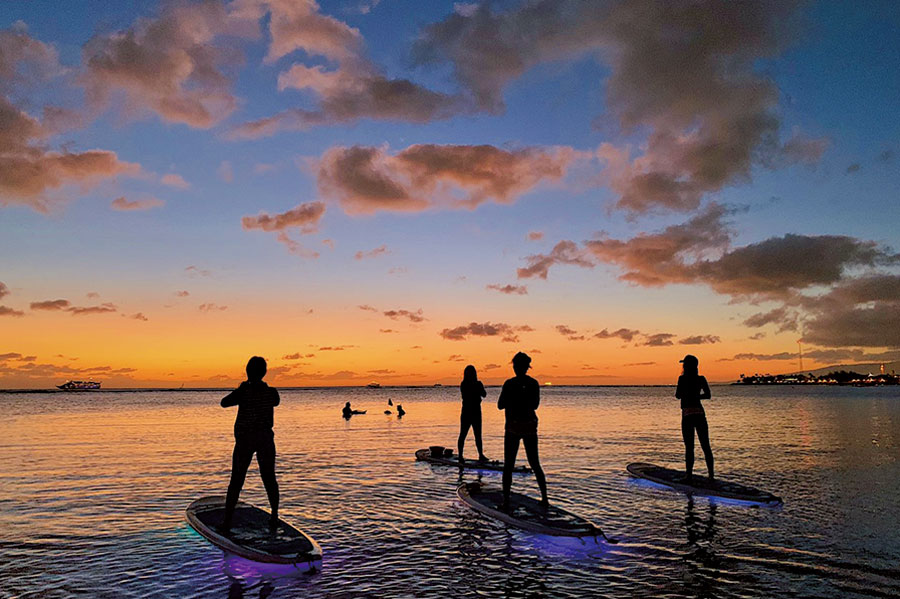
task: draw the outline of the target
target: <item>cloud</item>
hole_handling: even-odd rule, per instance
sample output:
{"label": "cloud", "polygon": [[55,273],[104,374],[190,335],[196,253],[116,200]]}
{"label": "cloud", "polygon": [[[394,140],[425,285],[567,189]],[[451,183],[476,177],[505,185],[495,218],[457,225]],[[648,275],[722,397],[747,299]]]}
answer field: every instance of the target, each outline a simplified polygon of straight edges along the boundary
{"label": "cloud", "polygon": [[123,211],[140,211],[147,210],[165,205],[165,201],[155,198],[151,198],[140,200],[129,201],[124,197],[119,197],[112,201],[110,205],[114,210]]}
{"label": "cloud", "polygon": [[52,311],[65,310],[70,307],[70,301],[63,299],[59,299],[55,300],[49,300],[34,302],[30,303],[30,310],[39,310]]}
{"label": "cloud", "polygon": [[126,110],[132,113],[153,112],[166,122],[184,124],[196,128],[208,128],[222,121],[238,107],[238,99],[230,92],[231,81],[227,71],[241,63],[243,57],[232,42],[222,39],[231,36],[256,37],[258,30],[259,11],[240,11],[247,3],[235,2],[227,6],[222,2],[207,1],[194,3],[170,3],[157,18],[139,18],[129,29],[96,35],[84,45],[82,55],[85,71],[83,78],[89,101],[96,106],[106,105],[113,96],[124,97]]}
{"label": "cloud", "polygon": [[5,316],[20,317],[24,316],[24,312],[17,310],[6,306],[0,305],[0,316]]}
{"label": "cloud", "polygon": [[9,287],[8,289],[7,285],[2,282],[0,282],[0,298],[2,298],[10,294]]}
{"label": "cloud", "polygon": [[670,346],[674,344],[672,340],[676,335],[669,333],[656,333],[658,334],[647,335],[644,342],[640,345],[653,347]]}
{"label": "cloud", "polygon": [[461,341],[465,340],[467,335],[488,337],[495,336],[500,336],[504,342],[516,342],[519,340],[517,332],[527,332],[534,329],[526,325],[516,326],[505,323],[496,323],[486,322],[482,323],[473,322],[453,328],[445,328],[438,334],[446,340]]}
{"label": "cloud", "polygon": [[374,258],[380,255],[390,253],[386,245],[382,245],[378,247],[368,251],[357,251],[353,257],[357,260],[361,260],[365,259]]}
{"label": "cloud", "polygon": [[280,359],[287,360],[297,360],[303,358],[311,358],[316,355],[313,353],[302,354],[298,352],[290,354],[285,355]]}
{"label": "cloud", "polygon": [[544,239],[544,233],[540,231],[532,231],[527,234],[527,239],[530,241],[538,241]]}
{"label": "cloud", "polygon": [[95,306],[81,307],[73,306],[66,309],[69,312],[74,316],[79,315],[110,313],[117,312],[117,307],[111,303],[105,303]]}
{"label": "cloud", "polygon": [[343,345],[339,346],[326,346],[317,348],[320,351],[343,351],[349,349],[356,348],[356,345]]}
{"label": "cloud", "polygon": [[759,332],[748,337],[749,340],[758,340],[762,339],[766,337],[766,333],[762,332]]}
{"label": "cloud", "polygon": [[192,278],[199,277],[209,277],[212,275],[211,271],[200,268],[194,265],[189,265],[184,269],[187,274]]}
{"label": "cloud", "polygon": [[[84,190],[101,181],[121,174],[134,175],[140,172],[139,165],[120,161],[114,152],[96,149],[82,152],[48,150],[48,140],[60,131],[68,113],[57,107],[44,105],[42,119],[34,117],[10,99],[13,95],[20,97],[30,95],[24,90],[35,82],[62,72],[54,48],[30,37],[23,29],[0,30],[0,206],[15,204],[27,206],[41,213],[48,213],[56,200],[46,194],[67,185],[77,184]],[[37,103],[38,98],[23,98],[21,103],[30,107]]]}
{"label": "cloud", "polygon": [[890,265],[900,263],[900,255],[875,243],[846,236],[825,235],[815,236],[789,234],[730,249],[731,234],[722,219],[735,211],[715,204],[710,205],[685,223],[667,227],[659,233],[644,233],[624,241],[607,237],[586,241],[582,248],[570,241],[562,241],[548,254],[526,256],[527,267],[518,269],[518,278],[546,278],[550,268],[557,264],[571,264],[589,268],[601,263],[616,265],[622,272],[619,279],[646,287],[657,287],[672,284],[705,284],[718,293],[738,298],[782,299],[799,290],[838,283],[850,269]]}
{"label": "cloud", "polygon": [[825,294],[806,302],[807,317],[803,325],[803,340],[809,343],[831,347],[900,347],[900,330],[897,326],[900,316],[900,275],[887,273],[874,273],[843,281]]}
{"label": "cloud", "polygon": [[164,175],[161,179],[161,183],[168,186],[184,190],[189,188],[192,186],[180,175],[172,173]]}
{"label": "cloud", "polygon": [[453,354],[448,357],[447,360],[448,361],[460,362],[465,360],[464,356],[457,354]]}
{"label": "cloud", "polygon": [[361,119],[390,120],[423,123],[446,118],[471,110],[470,104],[461,96],[445,94],[427,89],[407,79],[389,77],[366,56],[363,39],[358,30],[337,19],[320,13],[318,4],[312,0],[269,0],[271,41],[266,61],[272,63],[297,50],[303,50],[308,58],[324,57],[331,65],[316,64],[312,66],[298,62],[278,75],[278,91],[289,89],[300,90],[315,99],[310,107],[290,108],[272,116],[245,123],[233,129],[231,135],[236,138],[256,138],[270,135],[283,130],[304,130],[316,126],[355,122]]}
{"label": "cloud", "polygon": [[485,289],[496,291],[500,293],[511,295],[524,295],[528,293],[526,285],[514,285],[510,284],[506,285],[494,284],[488,284]]}
{"label": "cloud", "polygon": [[579,0],[535,0],[496,13],[490,3],[451,14],[442,21],[425,27],[412,53],[418,64],[450,63],[456,79],[480,109],[496,113],[504,110],[503,89],[534,66],[589,55],[605,61],[612,70],[606,82],[606,106],[625,132],[647,131],[643,154],[633,159],[622,149],[617,166],[608,173],[611,186],[619,195],[618,206],[634,213],[657,209],[694,210],[705,194],[750,177],[752,165],[779,166],[792,161],[818,159],[827,142],[796,134],[782,146],[778,143],[777,87],[757,66],[759,60],[775,56],[794,35],[791,3],[761,2],[749,6],[711,0],[692,2],[612,2],[601,5]]}
{"label": "cloud", "polygon": [[228,306],[222,305],[218,305],[214,303],[203,303],[198,306],[199,311],[204,312],[208,312],[223,311],[228,309]]}
{"label": "cloud", "polygon": [[[131,315],[128,315],[127,318],[137,320],[143,321],[147,321],[149,320],[143,313],[139,312]],[[126,317],[124,314],[121,316]]]}
{"label": "cloud", "polygon": [[425,320],[422,309],[420,309],[414,312],[407,310],[390,310],[383,312],[384,315],[394,320],[401,318],[406,318],[411,322],[418,323]]}
{"label": "cloud", "polygon": [[225,182],[231,184],[234,180],[234,173],[232,163],[226,160],[222,161],[216,171],[219,177]]}
{"label": "cloud", "polygon": [[562,335],[567,337],[571,341],[575,341],[584,340],[587,338],[583,335],[579,335],[578,332],[565,325],[556,325],[555,329]]}
{"label": "cloud", "polygon": [[482,369],[485,370],[491,370],[501,368],[501,364],[491,363],[490,363],[485,365]]}
{"label": "cloud", "polygon": [[650,362],[641,362],[627,363],[622,365],[626,367],[643,366],[647,366],[654,365],[657,363],[652,361]]}
{"label": "cloud", "polygon": [[559,264],[569,264],[593,269],[594,263],[587,252],[579,247],[573,241],[563,240],[554,246],[550,253],[530,255],[525,258],[528,264],[526,267],[517,269],[518,278],[530,278],[537,277],[546,280],[550,267]]}
{"label": "cloud", "polygon": [[365,311],[378,312],[378,309],[366,304],[367,305],[360,305],[357,307],[361,310]]}
{"label": "cloud", "polygon": [[315,201],[301,204],[283,213],[272,215],[262,212],[257,216],[244,216],[241,220],[243,230],[249,230],[260,229],[267,232],[280,231],[290,228],[296,228],[302,233],[307,234],[317,231],[319,222],[325,211],[325,205],[321,202]]}
{"label": "cloud", "polygon": [[603,330],[595,334],[594,337],[599,339],[618,338],[622,339],[624,341],[629,342],[633,340],[635,336],[641,335],[640,331],[631,329],[623,328],[618,329],[610,333],[605,327]]}
{"label": "cloud", "polygon": [[846,174],[850,174],[855,173],[861,170],[861,165],[857,162],[858,163],[853,163],[849,165],[846,169]]}
{"label": "cloud", "polygon": [[488,145],[473,146],[424,144],[411,146],[392,155],[386,149],[366,146],[334,147],[325,152],[318,162],[318,183],[320,194],[340,202],[345,212],[352,214],[369,214],[379,211],[420,211],[437,207],[472,208],[490,200],[508,205],[544,181],[559,181],[576,155],[570,148],[559,147],[506,150]]}
{"label": "cloud", "polygon": [[186,297],[191,296],[189,292],[185,290],[180,290],[175,292],[176,297]]}
{"label": "cloud", "polygon": [[379,329],[379,332],[382,333],[386,334],[395,333],[399,333],[399,331],[392,329]]}
{"label": "cloud", "polygon": [[720,337],[712,335],[696,335],[683,338],[678,341],[679,344],[686,345],[713,344],[721,341]]}

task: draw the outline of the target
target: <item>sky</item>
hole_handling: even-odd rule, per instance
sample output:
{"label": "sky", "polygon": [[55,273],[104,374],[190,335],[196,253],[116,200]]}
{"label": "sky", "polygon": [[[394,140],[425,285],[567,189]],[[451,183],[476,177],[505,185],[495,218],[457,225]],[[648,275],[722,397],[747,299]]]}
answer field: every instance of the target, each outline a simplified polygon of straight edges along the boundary
{"label": "sky", "polygon": [[32,0],[0,3],[0,388],[41,388],[85,378],[113,387],[227,387],[241,381],[250,355],[267,358],[270,384],[281,386],[455,384],[470,363],[488,385],[511,377],[510,358],[520,350],[532,356],[533,377],[550,384],[673,384],[685,354],[695,354],[710,381],[733,381],[742,374],[792,372],[803,369],[900,358],[900,67],[900,4],[893,2],[694,2],[542,0],[480,3],[389,0],[221,0],[111,3],[98,0]]}

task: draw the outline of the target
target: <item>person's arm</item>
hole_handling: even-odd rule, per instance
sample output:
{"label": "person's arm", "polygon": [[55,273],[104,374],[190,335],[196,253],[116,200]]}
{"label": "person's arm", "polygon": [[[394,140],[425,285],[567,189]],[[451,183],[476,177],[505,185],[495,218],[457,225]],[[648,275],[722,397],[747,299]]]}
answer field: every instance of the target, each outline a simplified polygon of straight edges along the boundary
{"label": "person's arm", "polygon": [[276,388],[270,388],[272,392],[273,396],[273,407],[279,406],[280,402],[280,396]]}
{"label": "person's arm", "polygon": [[700,392],[699,399],[707,399],[711,398],[711,394],[709,386],[707,381],[705,377],[701,376],[699,381],[700,387]]}
{"label": "person's arm", "polygon": [[534,388],[533,409],[538,409],[540,402],[540,388],[539,384],[535,379],[534,384]]}
{"label": "person's arm", "polygon": [[682,399],[682,378],[683,377],[679,376],[676,388],[675,397],[679,399]]}
{"label": "person's arm", "polygon": [[506,408],[505,396],[506,388],[506,383],[504,383],[499,394],[498,399],[497,405],[498,409],[502,410]]}
{"label": "person's arm", "polygon": [[483,383],[479,383],[480,387],[480,396],[483,398],[485,398],[487,394],[486,395],[486,390]]}
{"label": "person's arm", "polygon": [[239,404],[243,396],[244,388],[247,383],[245,381],[236,389],[223,398],[220,403],[223,408],[231,407]]}

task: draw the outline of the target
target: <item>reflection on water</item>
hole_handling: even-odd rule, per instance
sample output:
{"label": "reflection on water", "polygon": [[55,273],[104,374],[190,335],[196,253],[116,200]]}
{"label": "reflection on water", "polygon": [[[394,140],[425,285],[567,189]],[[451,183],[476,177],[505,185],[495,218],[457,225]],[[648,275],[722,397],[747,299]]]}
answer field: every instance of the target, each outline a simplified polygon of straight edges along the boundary
{"label": "reflection on water", "polygon": [[[500,473],[467,471],[415,462],[414,450],[434,444],[453,446],[458,431],[459,405],[455,389],[380,389],[282,390],[282,405],[276,409],[276,437],[283,517],[312,535],[324,548],[323,572],[313,575],[289,575],[221,553],[184,523],[184,507],[199,496],[224,493],[230,468],[232,412],[218,408],[219,392],[149,392],[34,395],[0,394],[0,415],[7,433],[0,438],[0,587],[4,596],[23,597],[398,597],[772,597],[894,597],[900,595],[900,544],[895,528],[900,516],[900,449],[897,444],[900,407],[897,389],[720,387],[706,404],[720,476],[780,494],[786,502],[781,511],[689,497],[629,478],[623,467],[634,460],[680,468],[683,457],[678,406],[669,388],[547,388],[542,399],[540,450],[552,501],[593,521],[622,542],[617,545],[572,545],[511,529],[466,507],[455,498],[459,482],[477,480],[499,486]],[[498,389],[492,388],[484,405],[485,451],[489,456],[502,454],[502,413],[492,408]],[[241,499],[265,507],[267,497],[252,468]],[[514,488],[537,497],[538,490],[532,475],[517,477]],[[403,420],[381,414],[388,399],[405,407]],[[369,413],[342,420],[341,408],[346,401]]]}

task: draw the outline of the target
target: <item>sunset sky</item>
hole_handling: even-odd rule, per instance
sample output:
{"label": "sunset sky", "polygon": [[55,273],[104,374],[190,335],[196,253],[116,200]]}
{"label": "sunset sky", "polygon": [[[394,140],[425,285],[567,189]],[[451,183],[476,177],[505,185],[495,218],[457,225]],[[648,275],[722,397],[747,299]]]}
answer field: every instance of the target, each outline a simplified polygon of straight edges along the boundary
{"label": "sunset sky", "polygon": [[796,371],[801,338],[805,370],[833,364],[897,360],[900,342],[900,2],[586,2],[579,0],[475,3],[390,0],[210,0],[198,2],[14,1],[0,2],[0,388],[48,387],[73,379],[99,379],[105,387],[228,386],[240,381],[249,355],[266,356],[274,386],[457,383],[470,362],[486,383],[503,382],[517,350],[532,354],[535,378],[555,384],[655,384],[675,381],[683,354],[694,353],[710,381],[732,381],[742,373]]}

